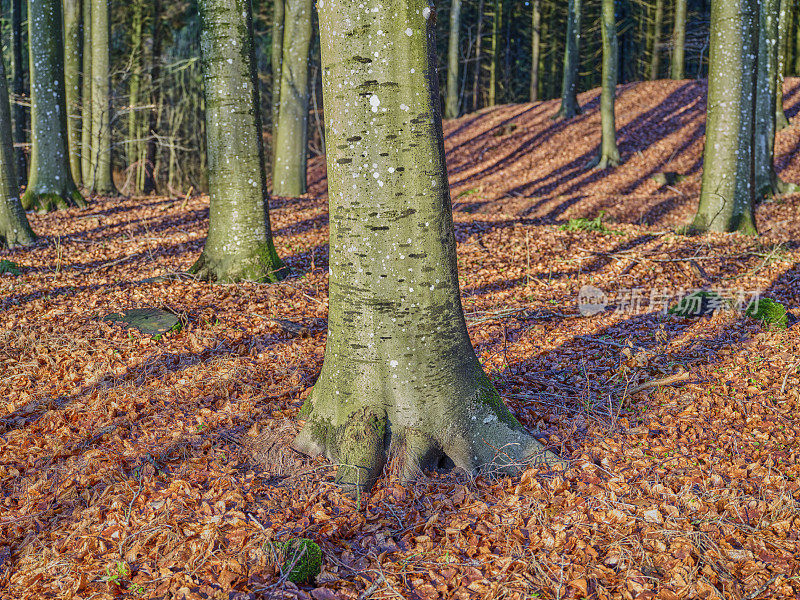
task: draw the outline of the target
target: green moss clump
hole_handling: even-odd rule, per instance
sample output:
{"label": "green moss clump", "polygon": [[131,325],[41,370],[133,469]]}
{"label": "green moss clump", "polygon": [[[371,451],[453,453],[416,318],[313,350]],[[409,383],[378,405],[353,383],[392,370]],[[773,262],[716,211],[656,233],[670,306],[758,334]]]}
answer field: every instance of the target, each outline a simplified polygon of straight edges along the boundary
{"label": "green moss clump", "polygon": [[0,261],[0,275],[4,275],[8,274],[14,276],[18,276],[22,273],[19,265],[9,260],[4,259]]}
{"label": "green moss clump", "polygon": [[716,310],[730,308],[729,301],[713,291],[697,290],[683,297],[668,310],[668,314],[681,317],[696,317],[711,314]]}
{"label": "green moss clump", "polygon": [[271,548],[277,553],[282,562],[282,571],[289,571],[287,579],[296,584],[306,583],[314,579],[321,572],[322,556],[321,549],[318,544],[307,538],[293,538],[285,542],[278,542],[270,544]]}
{"label": "green moss clump", "polygon": [[578,231],[597,232],[603,234],[623,235],[624,232],[612,230],[603,222],[605,211],[600,211],[599,215],[595,219],[579,218],[575,218],[571,219],[559,228],[563,231]]}
{"label": "green moss clump", "polygon": [[751,302],[745,310],[745,314],[760,321],[766,327],[781,329],[786,329],[788,326],[788,315],[785,305],[768,298],[762,297]]}
{"label": "green moss clump", "polygon": [[482,371],[479,377],[479,387],[475,398],[477,402],[490,408],[497,416],[502,421],[512,428],[520,428],[521,424],[519,422],[510,411],[498,393],[495,387],[487,375]]}

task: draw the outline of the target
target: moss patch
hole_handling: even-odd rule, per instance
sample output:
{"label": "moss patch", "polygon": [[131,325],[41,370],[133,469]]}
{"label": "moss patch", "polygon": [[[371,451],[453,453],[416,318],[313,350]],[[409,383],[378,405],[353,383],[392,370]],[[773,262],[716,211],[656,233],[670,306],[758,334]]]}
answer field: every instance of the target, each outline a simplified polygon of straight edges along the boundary
{"label": "moss patch", "polygon": [[314,579],[321,572],[322,554],[319,545],[307,538],[293,538],[284,542],[276,542],[269,545],[270,549],[277,554],[282,566],[282,571],[288,574],[288,580],[296,584],[306,583]]}
{"label": "moss patch", "polygon": [[783,304],[768,298],[762,297],[751,302],[745,310],[745,314],[757,320],[761,321],[762,325],[768,328],[781,329],[787,329],[789,322],[789,315],[785,306]]}
{"label": "moss patch", "polygon": [[2,259],[0,262],[0,275],[6,275],[17,276],[21,275],[21,268],[17,264],[10,260]]}
{"label": "moss patch", "polygon": [[729,301],[713,291],[699,290],[682,297],[676,304],[669,308],[668,314],[685,318],[698,317],[711,314],[717,310],[722,309],[730,309]]}

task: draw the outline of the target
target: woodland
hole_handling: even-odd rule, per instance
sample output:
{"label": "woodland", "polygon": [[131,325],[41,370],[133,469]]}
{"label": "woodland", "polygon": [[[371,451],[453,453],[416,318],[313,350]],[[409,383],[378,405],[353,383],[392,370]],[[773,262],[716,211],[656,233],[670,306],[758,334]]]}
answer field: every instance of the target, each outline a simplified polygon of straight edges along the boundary
{"label": "woodland", "polygon": [[800,218],[800,5],[792,0],[319,0],[0,0],[0,598],[238,600],[502,600],[800,599]]}

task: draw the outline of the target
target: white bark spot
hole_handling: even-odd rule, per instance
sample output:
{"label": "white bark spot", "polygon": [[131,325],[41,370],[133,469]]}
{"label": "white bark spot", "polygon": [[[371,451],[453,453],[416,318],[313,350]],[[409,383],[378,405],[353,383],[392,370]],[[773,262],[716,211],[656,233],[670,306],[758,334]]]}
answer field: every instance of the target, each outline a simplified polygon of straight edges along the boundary
{"label": "white bark spot", "polygon": [[406,35],[410,37],[413,35],[413,31],[411,28],[407,28],[405,31]]}

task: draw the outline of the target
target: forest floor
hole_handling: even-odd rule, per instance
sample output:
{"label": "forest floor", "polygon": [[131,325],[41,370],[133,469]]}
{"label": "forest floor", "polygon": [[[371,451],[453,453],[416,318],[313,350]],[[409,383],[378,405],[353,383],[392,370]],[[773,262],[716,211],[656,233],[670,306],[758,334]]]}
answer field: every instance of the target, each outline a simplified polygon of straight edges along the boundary
{"label": "forest floor", "polygon": [[[587,112],[569,123],[551,121],[557,102],[497,107],[445,124],[463,297],[472,341],[486,370],[515,415],[574,464],[565,472],[526,471],[521,477],[494,479],[430,473],[405,488],[386,475],[368,498],[347,499],[333,486],[331,465],[295,455],[286,445],[298,428],[296,415],[323,363],[327,312],[327,215],[322,162],[312,163],[312,193],[300,199],[272,199],[272,219],[277,248],[297,276],[278,285],[208,285],[183,277],[152,281],[154,277],[186,270],[200,253],[208,223],[208,197],[97,199],[88,208],[30,217],[43,242],[33,248],[0,253],[21,266],[21,275],[0,275],[0,565],[0,598],[288,598],[341,599],[714,598],[800,598],[800,326],[773,330],[734,310],[694,319],[664,315],[663,306],[685,291],[711,287],[738,297],[760,292],[800,315],[800,194],[764,203],[758,208],[759,239],[733,235],[679,236],[673,230],[694,212],[699,194],[704,102],[700,83],[657,82],[625,86],[617,103],[623,166],[603,173],[582,170],[600,140],[597,92],[580,96]],[[312,537],[323,549],[323,571],[314,585],[295,586],[281,577],[265,543],[292,536]],[[167,308],[183,318],[184,328],[155,338],[101,319],[113,311],[152,306]],[[787,110],[796,123],[778,136],[778,164],[784,179],[800,183],[800,79],[787,81]],[[605,291],[611,308],[593,317],[580,316],[577,291],[587,284]],[[561,228],[577,217],[593,218],[606,214],[591,230]],[[650,175],[668,170],[689,178],[661,187]]]}

